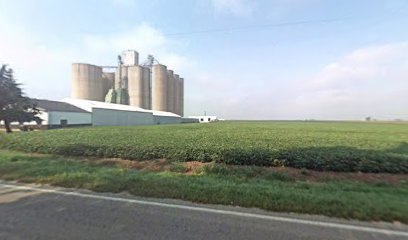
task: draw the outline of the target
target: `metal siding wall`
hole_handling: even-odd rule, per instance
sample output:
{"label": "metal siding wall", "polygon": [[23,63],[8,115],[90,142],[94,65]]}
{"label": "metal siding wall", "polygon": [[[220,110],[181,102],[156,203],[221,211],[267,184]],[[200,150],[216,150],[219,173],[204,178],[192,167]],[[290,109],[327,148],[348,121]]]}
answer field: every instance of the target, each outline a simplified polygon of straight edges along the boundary
{"label": "metal siding wall", "polygon": [[91,124],[92,120],[91,119],[91,113],[70,112],[64,112],[50,111],[52,112],[48,112],[48,125],[59,125],[61,120],[66,120],[68,121],[68,125],[77,124]]}
{"label": "metal siding wall", "polygon": [[50,118],[48,112],[45,112],[41,111],[38,116],[40,118],[43,120],[41,124],[44,125],[48,125],[49,120]]}
{"label": "metal siding wall", "polygon": [[154,115],[154,122],[156,125],[159,124],[178,124],[182,122],[181,118],[179,117],[164,116],[160,116]]}
{"label": "metal siding wall", "polygon": [[109,109],[93,108],[92,115],[92,125],[97,126],[122,126],[145,125],[153,125],[153,114],[148,112],[137,112],[118,110]]}
{"label": "metal siding wall", "polygon": [[199,123],[199,119],[189,118],[182,118],[182,123]]}

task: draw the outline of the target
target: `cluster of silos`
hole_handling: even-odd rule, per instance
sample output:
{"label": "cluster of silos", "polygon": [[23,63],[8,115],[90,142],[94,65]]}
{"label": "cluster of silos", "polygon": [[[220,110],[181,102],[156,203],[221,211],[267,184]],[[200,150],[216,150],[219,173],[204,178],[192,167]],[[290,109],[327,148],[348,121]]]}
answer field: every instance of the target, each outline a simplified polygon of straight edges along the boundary
{"label": "cluster of silos", "polygon": [[[146,109],[150,109],[175,113],[183,117],[184,102],[184,80],[164,65],[158,64],[150,64],[142,66],[138,64],[138,54],[136,51],[128,50],[121,53],[119,58],[119,62],[115,72],[104,72],[102,67],[89,64],[77,63],[72,64],[72,97],[74,98],[130,105]],[[152,88],[151,73],[153,69],[153,90]]]}
{"label": "cluster of silos", "polygon": [[174,74],[174,70],[168,70],[166,66],[161,64],[157,64],[153,66],[153,78],[154,82],[153,97],[153,110],[163,111],[170,112],[183,116],[184,84],[184,79],[180,78],[178,74]]}
{"label": "cluster of silos", "polygon": [[103,72],[102,67],[88,64],[78,63],[72,64],[72,97],[74,98],[91,100],[96,101],[103,101],[113,103],[130,105],[146,109],[152,109],[151,98],[151,79],[150,68],[141,66],[138,65],[138,52],[129,50],[123,52],[120,56],[120,60],[115,72]]}

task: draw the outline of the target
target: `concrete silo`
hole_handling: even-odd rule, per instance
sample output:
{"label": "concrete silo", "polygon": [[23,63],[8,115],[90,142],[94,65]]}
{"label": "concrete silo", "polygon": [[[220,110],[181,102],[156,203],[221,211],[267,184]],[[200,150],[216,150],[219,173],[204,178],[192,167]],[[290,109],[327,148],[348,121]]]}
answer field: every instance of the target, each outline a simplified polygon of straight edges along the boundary
{"label": "concrete silo", "polygon": [[98,101],[104,101],[104,93],[102,77],[102,68],[94,65],[79,63],[72,63],[72,92],[71,94],[72,98],[83,99]]}
{"label": "concrete silo", "polygon": [[153,82],[154,80],[153,89],[153,110],[163,111],[167,111],[167,68],[165,65],[157,64],[153,66]]}
{"label": "concrete silo", "polygon": [[115,73],[109,72],[103,72],[102,75],[102,77],[103,93],[104,99],[110,89],[114,88],[115,77]]}
{"label": "concrete silo", "polygon": [[151,72],[150,68],[146,67],[144,67],[143,70],[143,94],[144,92],[143,107],[145,109],[152,109],[152,98],[151,94],[152,90],[151,85]]}
{"label": "concrete silo", "polygon": [[174,89],[174,105],[173,103],[174,113],[180,115],[180,78],[178,74],[175,74]]}
{"label": "concrete silo", "polygon": [[121,88],[126,89],[128,88],[128,67],[124,66],[121,67],[122,71],[121,75],[122,79],[122,84]]}
{"label": "concrete silo", "polygon": [[128,67],[123,66],[116,68],[115,79],[115,89],[121,89],[121,88],[125,89],[127,88],[128,76]]}
{"label": "concrete silo", "polygon": [[119,66],[116,71],[115,78],[115,86],[116,98],[115,103],[120,104],[128,105],[129,99],[128,90],[127,92],[128,84],[128,67],[120,66]]}
{"label": "concrete silo", "polygon": [[180,99],[179,104],[180,108],[180,112],[179,114],[180,116],[184,116],[184,78],[180,78],[180,83],[179,81],[180,87],[179,86],[180,91],[180,95],[179,93]]}
{"label": "concrete silo", "polygon": [[120,89],[122,86],[122,72],[121,68],[118,67],[115,72],[115,76],[114,87],[115,91],[117,89]]}
{"label": "concrete silo", "polygon": [[167,70],[168,79],[167,96],[167,112],[174,112],[174,102],[175,94],[174,96],[175,91],[174,86],[175,78],[173,70]]}
{"label": "concrete silo", "polygon": [[139,66],[129,66],[128,68],[127,66],[128,72],[127,71],[128,77],[128,87],[129,101],[129,105],[138,107],[143,108],[144,108],[144,81],[143,77],[144,71],[143,67]]}

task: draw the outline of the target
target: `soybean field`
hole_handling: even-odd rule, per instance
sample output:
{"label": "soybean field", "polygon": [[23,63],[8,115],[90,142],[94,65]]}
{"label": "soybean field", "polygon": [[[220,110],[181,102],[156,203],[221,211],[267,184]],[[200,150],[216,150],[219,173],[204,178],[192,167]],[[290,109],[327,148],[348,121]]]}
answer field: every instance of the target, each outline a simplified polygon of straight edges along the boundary
{"label": "soybean field", "polygon": [[0,135],[0,148],[19,151],[71,156],[87,156],[107,158],[118,158],[134,160],[144,160],[165,158],[176,161],[190,161],[215,162],[235,165],[282,166],[323,171],[358,172],[408,173],[408,123],[362,122],[312,122],[268,121],[227,121],[207,124],[191,124],[169,125],[122,127],[94,127],[61,129]]}

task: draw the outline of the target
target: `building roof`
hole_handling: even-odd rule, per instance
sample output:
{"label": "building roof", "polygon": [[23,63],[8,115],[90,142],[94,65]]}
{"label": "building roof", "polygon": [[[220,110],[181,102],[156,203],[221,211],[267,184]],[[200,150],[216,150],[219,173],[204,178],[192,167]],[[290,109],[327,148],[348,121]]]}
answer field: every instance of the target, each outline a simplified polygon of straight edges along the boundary
{"label": "building roof", "polygon": [[67,98],[62,100],[65,102],[71,104],[88,112],[92,112],[92,108],[110,109],[113,110],[131,111],[142,112],[151,113],[154,115],[159,116],[163,116],[180,117],[179,115],[169,112],[157,111],[153,110],[149,110],[133,106],[120,104],[116,104],[104,102],[95,101],[80,99]]}
{"label": "building roof", "polygon": [[202,115],[200,116],[189,116],[188,118],[198,119],[201,118],[210,118],[215,119],[218,117],[216,116],[210,116],[206,115]]}
{"label": "building roof", "polygon": [[33,99],[33,101],[36,105],[38,109],[43,111],[46,112],[52,112],[50,111],[59,112],[74,112],[85,113],[89,113],[89,111],[84,110],[75,106],[65,102],[55,101],[40,99]]}
{"label": "building roof", "polygon": [[163,116],[176,117],[180,117],[179,115],[175,114],[176,113],[161,111],[151,110],[149,111],[153,113],[153,115],[158,116]]}

